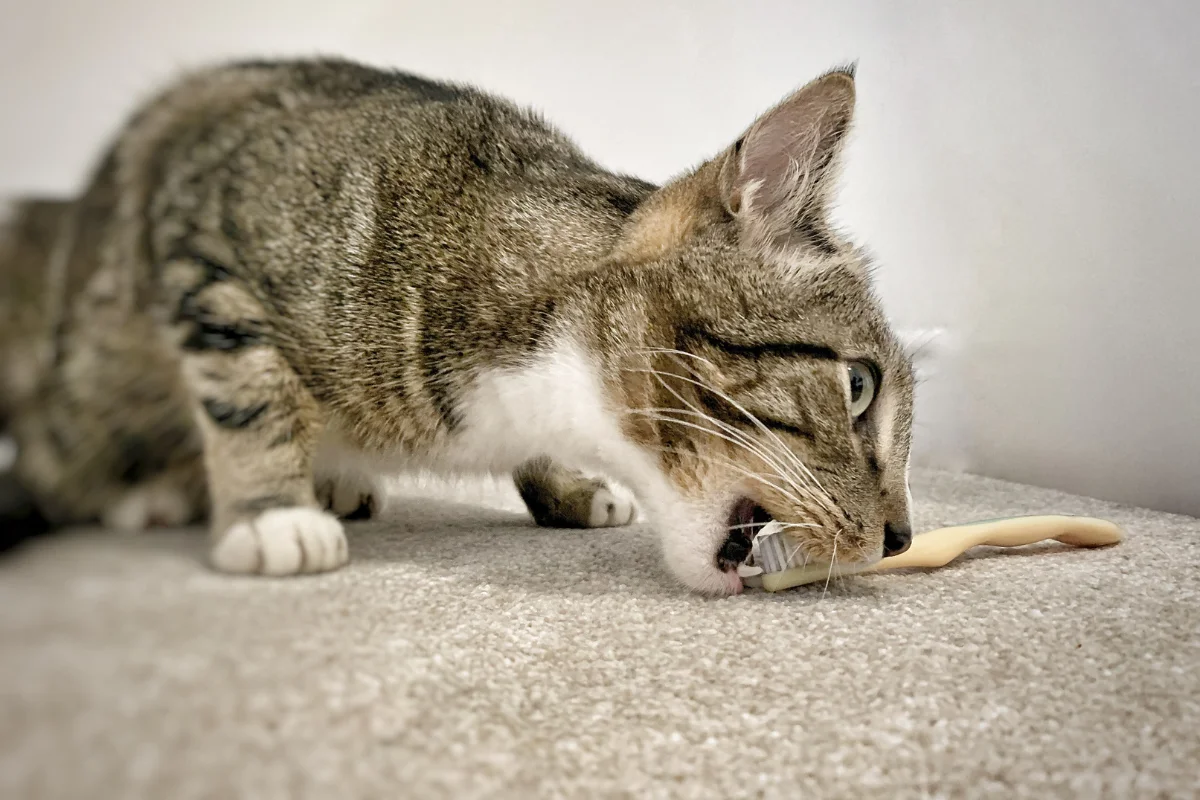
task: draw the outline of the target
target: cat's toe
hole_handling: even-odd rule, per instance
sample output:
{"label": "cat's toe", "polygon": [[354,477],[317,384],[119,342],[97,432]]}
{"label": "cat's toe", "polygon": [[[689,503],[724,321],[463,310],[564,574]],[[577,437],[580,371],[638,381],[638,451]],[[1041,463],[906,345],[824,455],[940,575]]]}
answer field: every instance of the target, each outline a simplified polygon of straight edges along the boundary
{"label": "cat's toe", "polygon": [[213,566],[220,571],[239,574],[258,574],[280,576],[329,571],[344,565],[348,559],[347,543],[341,523],[329,514],[307,507],[272,508],[253,519],[236,523],[227,529],[212,549],[211,558]]}
{"label": "cat's toe", "polygon": [[622,526],[631,524],[635,521],[637,514],[636,506],[632,499],[623,493],[606,488],[600,488],[594,494],[591,503],[588,526],[592,528]]}
{"label": "cat's toe", "polygon": [[109,529],[132,533],[140,532],[152,527],[170,527],[184,525],[194,516],[192,505],[184,492],[170,486],[147,484],[130,489],[105,508],[101,514],[101,524]]}
{"label": "cat's toe", "polygon": [[375,487],[368,482],[342,479],[325,481],[317,486],[317,496],[321,505],[339,518],[349,520],[362,520],[378,518],[381,510],[380,494]]}

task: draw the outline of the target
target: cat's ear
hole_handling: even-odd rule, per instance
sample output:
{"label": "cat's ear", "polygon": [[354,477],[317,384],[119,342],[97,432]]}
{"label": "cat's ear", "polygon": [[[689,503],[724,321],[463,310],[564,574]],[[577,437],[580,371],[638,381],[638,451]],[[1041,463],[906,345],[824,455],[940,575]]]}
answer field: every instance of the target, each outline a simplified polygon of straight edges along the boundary
{"label": "cat's ear", "polygon": [[851,123],[855,101],[854,66],[834,70],[809,83],[760,117],[723,157],[718,187],[725,207],[763,244],[782,245],[824,219],[828,198],[835,186],[838,158]]}

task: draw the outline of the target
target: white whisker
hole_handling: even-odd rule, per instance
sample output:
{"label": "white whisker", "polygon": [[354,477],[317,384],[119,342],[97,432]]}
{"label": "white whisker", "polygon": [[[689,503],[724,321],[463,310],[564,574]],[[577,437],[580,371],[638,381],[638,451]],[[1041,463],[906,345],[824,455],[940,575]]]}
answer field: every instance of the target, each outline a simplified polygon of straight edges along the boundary
{"label": "white whisker", "polygon": [[[804,501],[794,493],[785,488],[767,480],[760,474],[751,472],[729,461],[725,466],[735,471],[781,493],[788,499],[800,505],[804,505]],[[734,440],[721,434],[721,433],[687,421],[646,413],[645,415],[653,419],[686,427],[701,431],[725,440],[740,447],[749,448]],[[802,491],[803,487],[796,487]],[[760,456],[767,460],[765,456]]]}
{"label": "white whisker", "polygon": [[[660,415],[675,414],[696,417],[719,426],[719,430],[727,434],[723,438],[762,458],[768,465],[776,470],[780,477],[792,485],[796,490],[805,494],[820,502],[821,498],[814,495],[809,487],[795,480],[795,476],[767,450],[761,447],[743,432],[718,420],[700,411],[687,411],[680,409],[660,408],[633,409],[628,413],[656,414]],[[673,418],[658,417],[659,421],[676,422]],[[736,437],[736,442],[727,437]],[[709,431],[715,435],[719,435],[713,431]]]}
{"label": "white whisker", "polygon": [[[786,523],[775,521],[782,529],[801,528],[818,528],[821,526],[811,523]],[[744,528],[762,527],[767,523],[743,523],[726,526],[729,530]]]}
{"label": "white whisker", "polygon": [[835,533],[833,540],[833,551],[830,562],[829,570],[822,594],[822,600],[824,599],[828,590],[830,579],[832,578],[837,556],[837,547],[839,535]]}
{"label": "white whisker", "polygon": [[[764,425],[750,412],[735,401],[714,388],[694,379],[662,372],[652,368],[637,368],[629,371],[644,372],[655,376],[658,383],[694,413],[714,423],[724,430],[731,431],[758,448],[758,443],[733,426],[716,419],[699,409],[663,380],[669,376],[711,392],[731,403],[759,428],[770,436],[778,449],[771,450],[801,468],[810,482],[824,494],[824,489],[804,464],[787,448],[786,443]],[[782,477],[799,487],[804,486],[806,482],[799,473],[794,472],[773,458],[768,458],[760,449],[759,454],[780,472]]]}
{"label": "white whisker", "polygon": [[[781,438],[766,426],[752,413],[730,397],[714,387],[705,385],[699,382],[677,376],[713,393],[728,402],[740,411],[766,434],[770,436],[790,455],[797,466],[801,468],[816,485],[824,492],[824,488],[803,462],[791,452]],[[659,350],[672,355],[690,357],[712,366],[712,362],[698,355],[678,350]]]}
{"label": "white whisker", "polygon": [[[777,443],[783,454],[787,457],[824,493],[824,488],[804,463],[791,451],[780,437],[763,423],[754,414],[728,395],[717,389],[693,378],[677,375],[670,375],[680,380],[711,392],[727,402],[739,411],[761,431]],[[636,368],[631,371],[642,371],[661,376],[665,374],[651,368]]]}

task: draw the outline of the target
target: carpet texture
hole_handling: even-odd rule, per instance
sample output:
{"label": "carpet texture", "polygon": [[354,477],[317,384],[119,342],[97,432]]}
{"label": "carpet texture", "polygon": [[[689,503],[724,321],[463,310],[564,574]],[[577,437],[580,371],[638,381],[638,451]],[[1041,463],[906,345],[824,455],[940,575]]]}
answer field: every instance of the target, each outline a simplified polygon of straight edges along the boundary
{"label": "carpet texture", "polygon": [[1110,517],[1128,529],[1128,542],[1102,552],[1043,545],[1025,552],[982,549],[938,572],[864,576],[787,592],[708,600],[688,595],[666,580],[651,530],[551,531],[534,529],[508,489],[473,490],[490,508],[416,498],[393,500],[389,520],[351,526],[352,565],[330,576],[284,580],[232,579],[202,567],[203,538],[191,532],[166,532],[136,537],[80,532],[36,543],[0,564],[0,798],[17,798],[684,797],[993,797],[1200,797],[1200,522],[967,476],[922,472],[913,475],[918,529],[1019,513],[1068,512]]}

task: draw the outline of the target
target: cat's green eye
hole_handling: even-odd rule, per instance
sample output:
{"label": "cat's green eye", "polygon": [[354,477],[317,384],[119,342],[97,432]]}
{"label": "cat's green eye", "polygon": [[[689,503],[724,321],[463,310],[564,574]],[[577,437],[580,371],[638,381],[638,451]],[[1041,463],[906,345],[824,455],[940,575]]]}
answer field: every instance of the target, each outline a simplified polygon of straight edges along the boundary
{"label": "cat's green eye", "polygon": [[874,370],[868,365],[862,362],[848,362],[847,367],[847,378],[849,386],[850,406],[850,415],[857,420],[870,406],[876,393],[876,382]]}

